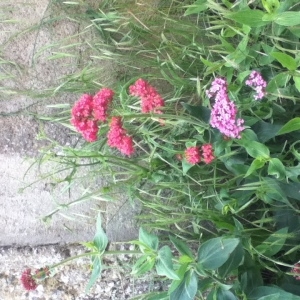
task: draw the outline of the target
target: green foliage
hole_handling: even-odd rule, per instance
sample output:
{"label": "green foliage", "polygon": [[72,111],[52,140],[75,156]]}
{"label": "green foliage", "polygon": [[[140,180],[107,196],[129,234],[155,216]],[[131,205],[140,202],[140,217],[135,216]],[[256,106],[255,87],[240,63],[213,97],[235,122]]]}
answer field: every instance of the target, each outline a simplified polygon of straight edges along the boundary
{"label": "green foliage", "polygon": [[[141,225],[138,240],[131,242],[139,248],[139,256],[132,268],[132,275],[141,276],[147,272],[153,272],[170,282],[169,292],[148,296],[144,299],[203,299],[203,294],[208,293],[208,299],[299,299],[294,291],[300,286],[292,271],[299,258],[300,206],[299,151],[300,125],[299,26],[300,22],[298,1],[265,0],[261,1],[167,1],[159,1],[157,6],[141,5],[138,9],[133,3],[129,11],[118,1],[107,2],[98,10],[88,7],[85,16],[96,35],[87,43],[103,60],[113,60],[125,69],[113,85],[115,97],[109,112],[110,116],[122,116],[125,128],[134,138],[136,154],[125,158],[107,146],[108,123],[103,123],[99,129],[98,140],[93,143],[81,142],[72,147],[60,146],[61,153],[48,151],[44,154],[48,159],[59,163],[61,167],[54,176],[62,175],[57,182],[80,182],[82,171],[95,181],[104,174],[111,181],[106,187],[84,195],[77,203],[87,199],[111,199],[113,194],[127,192],[129,199],[142,203],[143,211],[139,218]],[[227,102],[233,101],[238,118],[243,118],[245,128],[241,133],[241,138],[230,138],[211,126],[210,121],[215,99],[209,99],[206,91],[210,88],[214,77],[224,78],[228,86]],[[167,103],[160,113],[140,113],[140,101],[129,95],[129,86],[139,77],[147,79],[160,93]],[[93,67],[86,65],[81,74],[68,77],[54,92],[70,91],[94,94],[99,88]],[[93,285],[101,273],[101,256],[106,254],[107,239],[98,220],[96,237],[87,246],[95,252],[92,257],[93,272],[88,287]],[[253,96],[257,91],[245,83],[253,70],[259,71],[267,84],[263,99],[255,100]],[[188,147],[200,147],[202,158],[198,164],[189,163],[185,151]],[[70,111],[65,106],[56,108],[63,110],[51,119],[75,130],[68,124]],[[215,158],[207,164],[201,146],[211,144]],[[286,278],[293,282],[287,285]]]}

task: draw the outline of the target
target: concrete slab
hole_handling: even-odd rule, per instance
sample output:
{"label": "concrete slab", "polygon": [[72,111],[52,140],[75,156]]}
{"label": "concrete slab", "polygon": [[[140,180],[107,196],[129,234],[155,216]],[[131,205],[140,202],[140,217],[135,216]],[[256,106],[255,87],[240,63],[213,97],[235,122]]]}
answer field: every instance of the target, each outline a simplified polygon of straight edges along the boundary
{"label": "concrete slab", "polygon": [[[45,142],[37,141],[36,137],[42,127],[55,140],[62,145],[71,144],[79,138],[71,134],[67,129],[55,124],[42,124],[31,114],[42,114],[47,115],[50,111],[45,108],[46,104],[65,103],[72,103],[77,100],[79,94],[66,93],[52,97],[45,97],[42,101],[34,97],[33,93],[40,93],[59,83],[62,76],[67,75],[73,75],[84,67],[83,63],[92,62],[91,54],[88,46],[83,46],[83,41],[93,37],[93,32],[86,31],[84,35],[78,34],[84,29],[86,25],[67,18],[63,16],[64,12],[56,9],[52,10],[51,5],[56,1],[46,0],[25,0],[19,3],[12,0],[2,0],[0,4],[0,86],[0,225],[2,229],[0,233],[0,245],[30,245],[77,242],[91,239],[94,234],[94,218],[99,209],[103,211],[107,208],[105,203],[95,202],[82,204],[71,209],[62,211],[68,218],[59,214],[54,215],[52,222],[46,225],[40,219],[57,206],[56,202],[64,203],[77,199],[84,189],[78,185],[72,187],[70,196],[66,193],[61,194],[61,190],[53,190],[49,181],[43,181],[19,193],[25,185],[36,180],[39,174],[37,169],[23,177],[31,163],[30,158],[34,159]],[[137,233],[130,207],[125,211],[122,201],[127,201],[123,199],[119,204],[107,205],[108,214],[103,216],[104,223],[108,217],[107,230],[112,241],[133,239]],[[104,62],[93,62],[99,68],[95,75],[97,81],[107,85],[114,80],[116,68],[113,62]],[[58,60],[48,60],[56,52],[63,52],[71,54]],[[47,22],[53,17],[58,19],[54,22]],[[67,47],[80,42],[78,47]],[[1,22],[1,20],[14,20],[14,22]],[[46,166],[50,171],[53,166]],[[79,217],[86,214],[87,218]],[[100,177],[97,184],[101,184]],[[89,1],[96,3],[100,1]]]}

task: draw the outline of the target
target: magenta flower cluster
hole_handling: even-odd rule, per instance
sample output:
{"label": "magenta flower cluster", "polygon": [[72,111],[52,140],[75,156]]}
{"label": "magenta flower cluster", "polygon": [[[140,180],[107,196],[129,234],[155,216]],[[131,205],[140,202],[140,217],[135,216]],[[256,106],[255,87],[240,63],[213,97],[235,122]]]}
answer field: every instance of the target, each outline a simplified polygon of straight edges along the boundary
{"label": "magenta flower cluster", "polygon": [[238,110],[234,102],[229,99],[228,92],[228,86],[226,80],[222,78],[216,78],[212,83],[211,88],[205,92],[210,99],[214,98],[215,102],[211,111],[210,125],[214,128],[217,128],[225,137],[230,138],[241,138],[241,132],[246,128],[243,126],[244,120],[237,117]]}
{"label": "magenta flower cluster", "polygon": [[262,77],[260,73],[256,71],[252,71],[248,79],[245,83],[246,85],[251,87],[254,88],[255,92],[254,98],[255,100],[259,100],[263,98],[266,94],[265,87],[266,89],[267,84],[265,80]]}

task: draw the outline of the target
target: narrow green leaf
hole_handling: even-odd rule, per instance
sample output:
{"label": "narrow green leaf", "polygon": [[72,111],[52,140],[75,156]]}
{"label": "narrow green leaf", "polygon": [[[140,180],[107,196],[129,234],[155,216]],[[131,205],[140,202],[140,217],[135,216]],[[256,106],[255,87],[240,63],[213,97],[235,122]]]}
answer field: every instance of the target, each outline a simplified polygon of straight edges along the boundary
{"label": "narrow green leaf", "polygon": [[187,5],[187,10],[185,11],[184,16],[187,16],[193,14],[197,14],[207,9],[208,8],[207,4],[207,0],[197,0],[196,2],[188,6]]}
{"label": "narrow green leaf", "polygon": [[288,228],[286,227],[279,230],[272,234],[261,244],[256,247],[256,250],[262,254],[266,256],[270,257],[278,253],[282,248],[285,244],[285,242],[287,238]]}
{"label": "narrow green leaf", "polygon": [[106,248],[108,243],[108,239],[102,227],[100,213],[97,218],[96,229],[97,229],[96,232],[95,236],[93,240],[93,243],[99,252],[102,253]]}
{"label": "narrow green leaf", "polygon": [[151,270],[154,267],[155,263],[155,258],[153,258],[147,255],[143,255],[145,256],[142,256],[137,260],[132,269],[131,274],[136,276],[140,276]]}
{"label": "narrow green leaf", "polygon": [[239,244],[239,239],[235,238],[227,239],[221,237],[217,237],[219,238],[214,238],[207,241],[200,246],[198,253],[198,262],[203,268],[208,270],[212,270],[216,269],[220,267],[228,260],[230,255]]}
{"label": "narrow green leaf", "polygon": [[291,56],[285,53],[281,52],[272,52],[271,55],[273,57],[278,61],[281,65],[289,70],[296,70],[298,65],[295,59]]}
{"label": "narrow green leaf", "polygon": [[102,267],[101,257],[100,256],[96,256],[92,258],[93,262],[92,267],[92,273],[86,288],[87,293],[90,289],[96,282],[100,276],[101,275]]}
{"label": "narrow green leaf", "polygon": [[295,83],[295,86],[300,93],[300,77],[296,76],[293,76],[293,79]]}
{"label": "narrow green leaf", "polygon": [[263,158],[259,157],[255,159],[254,159],[251,164],[246,173],[244,176],[244,178],[249,176],[255,172],[257,170],[261,168],[265,165],[266,160]]}
{"label": "narrow green leaf", "polygon": [[178,280],[180,279],[176,273],[173,268],[172,258],[172,254],[171,249],[167,246],[163,246],[158,252],[158,254],[156,262],[156,270],[158,275],[160,275],[168,277],[169,279]]}
{"label": "narrow green leaf", "polygon": [[193,259],[193,257],[194,257],[192,252],[185,242],[176,238],[173,236],[169,236],[170,239],[173,244],[179,252],[183,255],[185,255]]}
{"label": "narrow green leaf", "polygon": [[263,20],[263,16],[266,14],[262,11],[260,10],[250,9],[246,9],[248,10],[244,10],[227,14],[226,17],[239,23],[250,26],[251,27],[259,27],[264,26],[270,22],[264,21]]}
{"label": "narrow green leaf", "polygon": [[297,118],[292,119],[285,124],[278,132],[277,135],[280,135],[288,133],[295,131],[300,130],[300,117],[295,117]]}
{"label": "narrow green leaf", "polygon": [[276,19],[274,20],[278,25],[287,26],[294,26],[300,24],[300,11],[285,11],[287,12],[283,12],[277,15]]}
{"label": "narrow green leaf", "polygon": [[149,233],[141,227],[139,231],[139,241],[143,243],[153,250],[157,252],[159,241],[157,236]]}

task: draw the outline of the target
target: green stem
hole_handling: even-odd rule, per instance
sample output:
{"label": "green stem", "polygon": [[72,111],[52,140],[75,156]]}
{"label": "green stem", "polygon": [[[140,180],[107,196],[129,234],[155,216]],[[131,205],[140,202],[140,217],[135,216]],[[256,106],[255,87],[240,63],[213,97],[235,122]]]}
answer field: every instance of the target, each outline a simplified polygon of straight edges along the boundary
{"label": "green stem", "polygon": [[98,255],[103,256],[108,255],[112,255],[129,254],[133,254],[137,255],[142,253],[141,252],[136,250],[121,251],[115,250],[117,251],[106,251],[102,253],[98,252],[88,252],[84,253],[74,256],[68,258],[58,263],[52,265],[51,268],[55,268],[59,266],[67,263],[73,260],[78,259],[84,257],[94,256]]}

